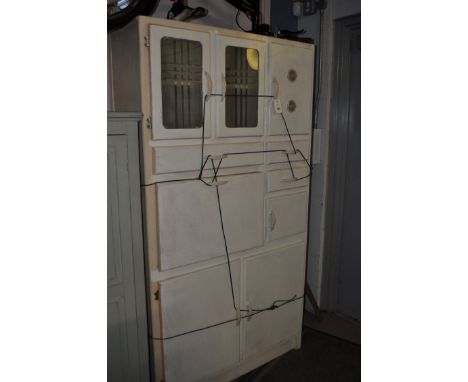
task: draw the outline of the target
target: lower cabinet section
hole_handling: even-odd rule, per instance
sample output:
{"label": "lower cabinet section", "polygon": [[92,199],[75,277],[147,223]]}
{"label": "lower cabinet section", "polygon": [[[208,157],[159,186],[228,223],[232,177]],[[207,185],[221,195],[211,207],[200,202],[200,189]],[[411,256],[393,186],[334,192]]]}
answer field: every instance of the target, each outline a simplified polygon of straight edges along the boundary
{"label": "lower cabinet section", "polygon": [[[235,303],[242,311],[243,318],[237,321],[238,316],[233,304],[231,286],[227,262],[160,282],[161,325],[163,337],[163,365],[155,366],[164,368],[165,382],[211,380],[227,380],[218,376],[236,369],[242,370],[242,365],[259,365],[269,360],[264,359],[265,353],[277,351],[281,353],[288,350],[293,346],[299,346],[302,318],[306,249],[305,241],[254,255],[246,255],[230,262]],[[268,308],[275,302],[280,305],[294,297],[296,299],[275,309],[254,314],[256,309]]]}

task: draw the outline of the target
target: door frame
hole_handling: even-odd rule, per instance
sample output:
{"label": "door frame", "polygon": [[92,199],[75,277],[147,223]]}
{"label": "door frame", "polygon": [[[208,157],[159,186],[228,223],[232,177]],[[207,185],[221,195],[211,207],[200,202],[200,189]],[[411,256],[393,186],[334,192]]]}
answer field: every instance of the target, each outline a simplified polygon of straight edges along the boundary
{"label": "door frame", "polygon": [[346,175],[346,163],[350,101],[351,69],[350,45],[349,37],[352,32],[361,26],[361,14],[351,16],[334,20],[333,60],[331,94],[331,120],[329,134],[327,185],[328,192],[325,215],[325,233],[321,293],[321,309],[329,311],[335,311],[337,306],[338,294],[339,270],[340,272],[343,220],[344,198]]}

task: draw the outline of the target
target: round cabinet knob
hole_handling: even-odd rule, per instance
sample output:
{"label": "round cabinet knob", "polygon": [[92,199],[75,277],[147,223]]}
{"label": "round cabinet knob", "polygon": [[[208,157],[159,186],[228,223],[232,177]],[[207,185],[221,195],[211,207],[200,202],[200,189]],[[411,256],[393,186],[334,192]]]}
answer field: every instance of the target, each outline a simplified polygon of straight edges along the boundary
{"label": "round cabinet knob", "polygon": [[294,82],[297,78],[297,73],[294,69],[290,69],[288,72],[288,73],[287,77],[289,81]]}
{"label": "round cabinet knob", "polygon": [[290,112],[294,112],[296,108],[296,104],[294,100],[290,100],[287,105],[287,110]]}

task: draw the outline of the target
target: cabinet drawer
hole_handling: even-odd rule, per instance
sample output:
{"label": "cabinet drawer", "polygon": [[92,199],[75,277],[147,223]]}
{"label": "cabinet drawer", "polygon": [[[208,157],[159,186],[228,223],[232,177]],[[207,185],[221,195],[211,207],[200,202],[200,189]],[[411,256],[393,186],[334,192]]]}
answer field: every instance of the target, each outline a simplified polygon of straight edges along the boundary
{"label": "cabinet drawer", "polygon": [[[154,147],[154,164],[155,174],[163,174],[175,172],[192,171],[199,171],[201,164],[201,144],[195,145]],[[242,152],[263,151],[263,143],[244,143],[242,144],[206,144],[204,148],[204,157],[210,154],[212,155],[230,153]],[[264,158],[262,153],[253,153],[255,154],[234,155],[224,158],[222,164],[222,168],[263,164]],[[212,169],[211,164],[207,163],[206,169]]]}
{"label": "cabinet drawer", "polygon": [[[310,140],[297,140],[293,139],[294,145],[296,149],[301,151],[305,157],[309,160],[310,144]],[[273,152],[267,154],[267,164],[276,163],[287,162],[287,157],[284,153],[280,152]],[[287,141],[276,142],[272,142],[268,143],[268,150],[286,150],[291,151],[292,147],[291,143],[288,139]],[[305,163],[301,155],[299,154],[290,154],[289,157],[291,161],[302,161]]]}
{"label": "cabinet drawer", "polygon": [[266,199],[266,220],[267,224],[266,231],[267,240],[270,241],[289,236],[305,232],[307,228],[308,204],[308,193],[304,192],[286,195]]}
{"label": "cabinet drawer", "polygon": [[[225,255],[224,243],[221,228],[216,191],[216,187],[209,187],[198,181],[167,183],[158,185],[157,194],[158,205],[160,270],[165,270]],[[223,177],[218,179],[227,180],[226,184],[219,186],[220,200],[228,249],[231,253],[263,245],[263,174],[255,173],[251,174]]]}
{"label": "cabinet drawer", "polygon": [[[286,170],[281,170],[269,172],[266,176],[267,176],[267,192],[270,192],[288,189],[301,187],[308,186],[310,178],[309,177],[296,181],[291,181],[292,175],[290,168]],[[293,168],[296,178],[300,178],[305,176],[309,174],[309,167]]]}

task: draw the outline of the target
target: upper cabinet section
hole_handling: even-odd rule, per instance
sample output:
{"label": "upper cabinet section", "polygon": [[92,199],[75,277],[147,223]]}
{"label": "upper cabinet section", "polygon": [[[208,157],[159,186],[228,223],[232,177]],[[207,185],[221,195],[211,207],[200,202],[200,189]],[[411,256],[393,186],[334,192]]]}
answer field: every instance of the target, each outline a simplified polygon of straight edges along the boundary
{"label": "upper cabinet section", "polygon": [[[272,88],[278,96],[281,102],[283,115],[285,119],[291,134],[310,134],[312,127],[312,117],[313,79],[314,51],[309,48],[302,48],[273,43],[272,42],[270,55],[271,59],[271,76]],[[270,135],[282,135],[286,134],[286,129],[280,114],[275,114],[271,106],[271,116]]]}
{"label": "upper cabinet section", "polygon": [[192,138],[201,137],[204,124],[205,136],[210,136],[210,107],[209,102],[205,102],[205,96],[211,87],[210,44],[210,37],[209,33],[157,26],[150,26],[150,49],[151,81],[153,118],[152,123],[153,139]]}
{"label": "upper cabinet section", "polygon": [[263,135],[265,102],[269,102],[267,98],[257,96],[265,94],[265,60],[266,44],[262,41],[235,38],[219,35],[216,38],[216,79],[218,96],[212,98],[217,111],[216,117],[218,130],[217,135],[223,137],[246,136],[256,136]]}
{"label": "upper cabinet section", "polygon": [[[201,139],[203,132],[206,138],[253,137],[287,135],[282,117],[273,110],[272,98],[277,95],[281,102],[283,115],[292,135],[310,134],[312,125],[312,109],[314,50],[313,46],[302,43],[214,27],[147,17],[138,17],[126,27],[111,33],[111,53],[114,109],[120,111],[140,111],[144,114],[145,140]],[[146,126],[152,130],[149,135]]]}

